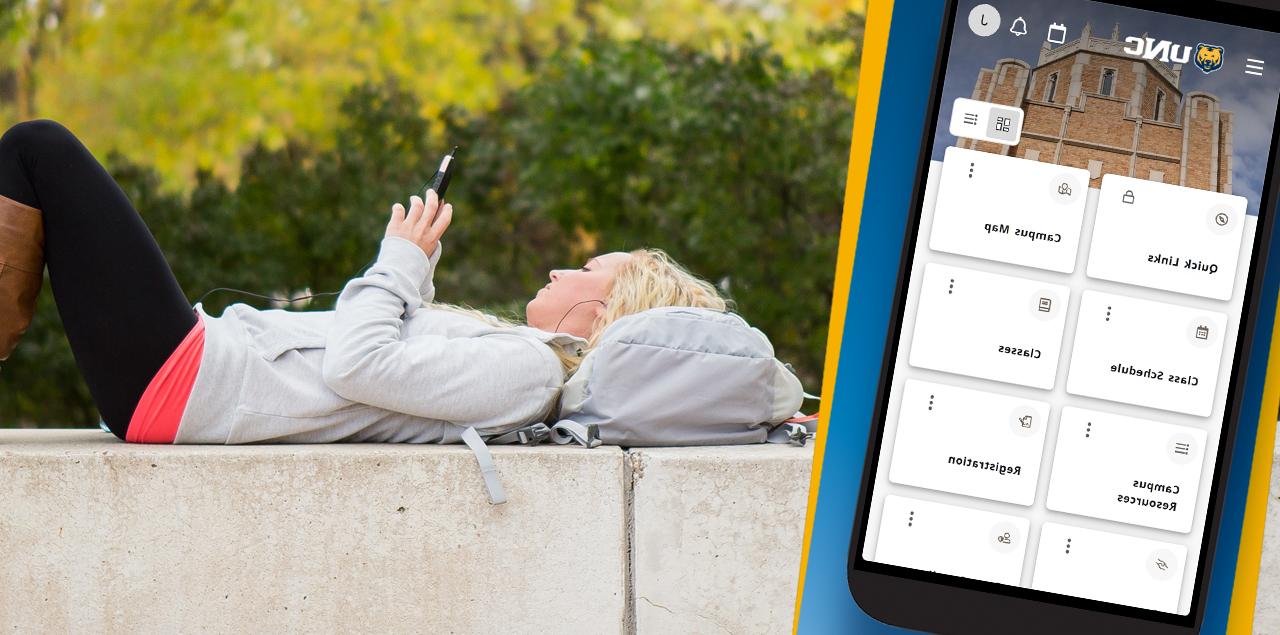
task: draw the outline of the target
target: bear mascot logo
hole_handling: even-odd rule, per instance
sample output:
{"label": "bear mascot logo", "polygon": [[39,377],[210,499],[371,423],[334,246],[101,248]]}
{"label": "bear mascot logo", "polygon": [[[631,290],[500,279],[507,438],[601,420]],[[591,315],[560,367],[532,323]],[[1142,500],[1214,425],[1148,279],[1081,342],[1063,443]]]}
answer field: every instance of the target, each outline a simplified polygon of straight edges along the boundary
{"label": "bear mascot logo", "polygon": [[1224,50],[1222,46],[1199,43],[1196,50],[1194,61],[1195,65],[1207,74],[1217,70],[1221,68],[1223,61],[1223,54]]}

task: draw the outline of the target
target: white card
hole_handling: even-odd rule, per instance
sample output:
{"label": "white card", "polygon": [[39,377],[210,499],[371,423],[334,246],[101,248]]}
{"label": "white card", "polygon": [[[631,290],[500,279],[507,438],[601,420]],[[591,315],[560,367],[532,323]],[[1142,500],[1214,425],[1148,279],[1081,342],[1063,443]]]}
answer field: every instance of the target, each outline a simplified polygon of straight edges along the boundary
{"label": "white card", "polygon": [[949,146],[945,152],[929,244],[933,250],[1066,273],[1074,271],[1086,201],[1089,176],[1086,170]]}
{"label": "white card", "polygon": [[920,288],[918,310],[911,344],[910,365],[918,367],[1051,390],[1055,382],[1069,295],[1067,286],[931,263],[925,266]]}
{"label": "white card", "polygon": [[1082,296],[1067,384],[1069,393],[1206,417],[1211,415],[1228,317],[1223,313],[1087,290]]}
{"label": "white card", "polygon": [[892,482],[1027,506],[1034,502],[1050,407],[1048,403],[909,379],[904,386],[889,477]]}
{"label": "white card", "polygon": [[1087,272],[1091,277],[1228,301],[1232,296],[1244,230],[1247,200],[1243,197],[1110,174],[1105,174],[1102,180]]}
{"label": "white card", "polygon": [[1047,502],[1047,509],[1183,533],[1191,532],[1207,442],[1207,431],[1200,429],[1073,407],[1064,408],[1060,421]]}
{"label": "white card", "polygon": [[1186,548],[1181,545],[1080,528],[1049,522],[1042,527],[1031,587],[1040,590],[1165,612],[1177,611],[1187,554]]}
{"label": "white card", "polygon": [[875,561],[923,570],[1012,585],[1019,585],[1030,522],[1023,518],[891,495],[885,498],[875,556]]}

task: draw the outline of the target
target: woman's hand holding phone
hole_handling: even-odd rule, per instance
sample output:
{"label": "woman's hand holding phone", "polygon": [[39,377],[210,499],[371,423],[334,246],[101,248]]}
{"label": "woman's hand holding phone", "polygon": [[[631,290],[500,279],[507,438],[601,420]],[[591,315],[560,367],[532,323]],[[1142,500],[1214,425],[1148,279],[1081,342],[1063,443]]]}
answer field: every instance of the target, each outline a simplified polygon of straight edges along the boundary
{"label": "woman's hand holding phone", "polygon": [[447,203],[441,206],[439,198],[434,190],[428,189],[425,201],[417,196],[412,196],[408,211],[399,203],[393,205],[391,217],[386,230],[386,237],[400,237],[411,241],[418,245],[428,257],[432,256],[440,239],[449,226],[452,216],[452,205]]}

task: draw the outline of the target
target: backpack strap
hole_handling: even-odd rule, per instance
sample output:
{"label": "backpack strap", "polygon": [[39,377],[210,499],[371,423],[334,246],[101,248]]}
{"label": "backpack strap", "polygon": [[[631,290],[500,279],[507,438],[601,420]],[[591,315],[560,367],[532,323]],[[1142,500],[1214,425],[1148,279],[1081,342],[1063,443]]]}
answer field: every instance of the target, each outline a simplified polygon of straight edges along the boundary
{"label": "backpack strap", "polygon": [[499,477],[496,465],[484,441],[474,427],[469,427],[462,433],[461,438],[473,452],[477,461],[489,495],[490,503],[496,505],[505,503],[507,499]]}
{"label": "backpack strap", "polygon": [[[820,397],[804,391],[802,386],[802,395],[804,399],[821,401]],[[782,365],[789,371],[798,378],[799,374],[793,366],[789,363],[783,363]]]}
{"label": "backpack strap", "polygon": [[[551,440],[559,444],[577,443],[589,448],[600,445],[598,426],[580,424],[566,419],[550,427],[541,422],[528,425],[506,433],[488,437],[487,442],[493,444],[510,444],[535,445]],[[460,437],[473,453],[479,466],[492,505],[504,504],[507,499],[496,465],[487,446],[486,441],[474,427],[467,427]]]}
{"label": "backpack strap", "polygon": [[593,448],[598,446],[602,443],[599,436],[599,428],[597,424],[582,424],[565,418],[551,427],[551,436],[555,443],[562,445],[573,443],[577,443],[587,448]]}
{"label": "backpack strap", "polygon": [[815,437],[818,429],[818,417],[816,414],[802,417],[796,417],[783,421],[770,430],[766,439],[767,443],[787,443],[804,447],[807,441]]}
{"label": "backpack strap", "polygon": [[507,433],[491,437],[487,441],[492,444],[506,444],[535,445],[552,439],[552,430],[545,424],[540,422],[525,426]]}

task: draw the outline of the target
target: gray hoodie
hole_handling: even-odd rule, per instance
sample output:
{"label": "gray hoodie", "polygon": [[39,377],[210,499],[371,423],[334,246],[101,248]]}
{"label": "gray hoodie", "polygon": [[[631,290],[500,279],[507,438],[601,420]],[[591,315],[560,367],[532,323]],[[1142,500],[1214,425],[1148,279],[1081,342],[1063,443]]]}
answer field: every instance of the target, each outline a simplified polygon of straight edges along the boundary
{"label": "gray hoodie", "polygon": [[200,368],[174,442],[216,444],[370,442],[456,443],[467,426],[474,426],[481,434],[500,433],[552,417],[565,377],[553,348],[580,349],[586,341],[568,334],[553,334],[529,327],[495,327],[470,316],[427,306],[434,298],[433,274],[443,248],[439,243],[430,260],[412,241],[385,237],[375,264],[344,287],[333,311],[258,310],[240,303],[229,307],[217,318],[196,307],[206,326]]}

